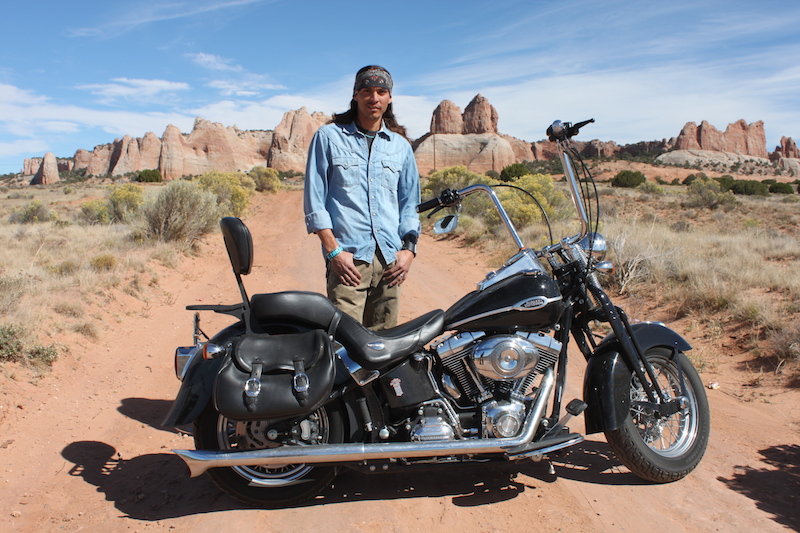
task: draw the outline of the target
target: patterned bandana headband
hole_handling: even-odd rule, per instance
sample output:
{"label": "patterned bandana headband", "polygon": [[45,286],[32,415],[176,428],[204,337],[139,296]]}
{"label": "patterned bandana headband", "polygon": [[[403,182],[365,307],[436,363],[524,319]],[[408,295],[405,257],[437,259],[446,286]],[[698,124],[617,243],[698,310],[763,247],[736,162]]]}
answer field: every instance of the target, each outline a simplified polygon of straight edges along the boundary
{"label": "patterned bandana headband", "polygon": [[370,87],[379,87],[387,89],[391,94],[393,83],[390,73],[381,67],[374,66],[359,72],[356,76],[354,87],[354,94],[358,92],[360,89]]}

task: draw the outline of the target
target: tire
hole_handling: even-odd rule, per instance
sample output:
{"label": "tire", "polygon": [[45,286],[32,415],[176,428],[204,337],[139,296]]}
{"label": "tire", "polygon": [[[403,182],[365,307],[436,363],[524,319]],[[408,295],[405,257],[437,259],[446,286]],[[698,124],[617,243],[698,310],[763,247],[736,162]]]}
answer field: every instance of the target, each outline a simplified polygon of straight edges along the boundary
{"label": "tire", "polygon": [[[668,417],[658,418],[648,408],[637,406],[634,402],[648,401],[646,395],[637,377],[633,374],[630,387],[631,407],[629,415],[618,429],[605,432],[607,440],[617,458],[637,476],[650,482],[663,483],[679,480],[689,474],[699,463],[703,456],[707,446],[710,428],[710,417],[708,403],[702,382],[695,368],[682,352],[678,352],[677,356],[684,378],[688,407]],[[665,347],[655,347],[646,351],[645,356],[652,366],[662,391],[672,399],[681,395],[681,386],[677,362],[671,359],[672,350]]]}
{"label": "tire", "polygon": [[[338,406],[324,406],[307,416],[283,421],[260,421],[244,422],[229,419],[218,413],[210,401],[204,412],[194,423],[195,448],[199,450],[250,450],[281,446],[280,439],[300,441],[304,445],[315,445],[321,443],[341,443],[344,435],[342,412]],[[211,468],[207,474],[220,489],[242,503],[260,508],[282,508],[296,505],[312,498],[330,485],[337,473],[337,468],[332,466],[315,466],[303,464],[292,464],[273,468],[255,466]],[[277,439],[269,440],[266,436],[268,430],[275,430],[279,433]]]}

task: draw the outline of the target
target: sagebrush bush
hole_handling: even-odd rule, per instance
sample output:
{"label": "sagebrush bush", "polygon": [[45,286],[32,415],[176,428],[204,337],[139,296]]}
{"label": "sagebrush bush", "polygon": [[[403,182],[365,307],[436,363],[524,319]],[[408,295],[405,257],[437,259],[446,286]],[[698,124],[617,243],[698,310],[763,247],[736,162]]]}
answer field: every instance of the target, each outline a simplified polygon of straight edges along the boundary
{"label": "sagebrush bush", "polygon": [[688,207],[709,209],[726,208],[736,205],[736,199],[731,191],[723,191],[721,186],[717,180],[698,178],[690,183],[686,201],[684,201],[683,206]]}
{"label": "sagebrush bush", "polygon": [[36,366],[50,366],[58,359],[58,350],[53,346],[44,346],[36,344],[28,345],[28,332],[24,327],[14,324],[8,324],[0,326],[0,363],[5,362],[21,362],[30,364]]}
{"label": "sagebrush bush", "polygon": [[129,183],[118,187],[113,187],[108,194],[108,209],[112,220],[116,222],[123,222],[137,213],[144,201],[144,188],[133,183]]}
{"label": "sagebrush bush", "polygon": [[255,184],[255,190],[259,192],[275,192],[280,189],[281,185],[280,177],[278,171],[273,168],[266,168],[262,166],[256,166],[248,172],[249,177],[252,178]]}
{"label": "sagebrush bush", "polygon": [[661,195],[665,194],[663,187],[656,183],[646,181],[635,188],[643,193],[650,194]]}
{"label": "sagebrush bush", "polygon": [[109,224],[112,220],[112,216],[107,202],[99,199],[93,199],[81,204],[81,211],[78,217],[82,223],[91,225],[98,224]]}
{"label": "sagebrush bush", "polygon": [[155,199],[143,206],[142,211],[145,232],[148,236],[163,241],[181,241],[190,244],[215,229],[221,216],[216,197],[213,193],[202,189],[197,182],[182,181],[174,181],[161,190]]}
{"label": "sagebrush bush", "polygon": [[113,254],[107,253],[95,256],[90,259],[89,263],[92,268],[97,271],[108,271],[112,270],[116,267],[117,263],[116,257]]}
{"label": "sagebrush bush", "polygon": [[49,209],[41,200],[31,200],[26,206],[18,208],[12,210],[9,218],[9,222],[23,224],[51,221],[57,219],[56,214]]}
{"label": "sagebrush bush", "polygon": [[239,172],[228,172],[212,171],[199,176],[196,180],[204,190],[212,192],[215,196],[223,216],[228,215],[238,217],[242,216],[249,205],[250,192],[244,184],[248,181],[253,184],[253,180],[244,174]]}

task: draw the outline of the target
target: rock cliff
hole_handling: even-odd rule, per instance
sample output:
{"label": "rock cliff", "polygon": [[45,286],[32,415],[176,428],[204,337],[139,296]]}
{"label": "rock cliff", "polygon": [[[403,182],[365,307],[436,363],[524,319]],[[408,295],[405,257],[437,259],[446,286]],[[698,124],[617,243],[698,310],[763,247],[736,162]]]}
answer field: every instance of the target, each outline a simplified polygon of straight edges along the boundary
{"label": "rock cliff", "polygon": [[58,165],[54,154],[50,152],[47,152],[44,157],[42,163],[30,183],[32,185],[47,185],[55,183],[59,181]]}

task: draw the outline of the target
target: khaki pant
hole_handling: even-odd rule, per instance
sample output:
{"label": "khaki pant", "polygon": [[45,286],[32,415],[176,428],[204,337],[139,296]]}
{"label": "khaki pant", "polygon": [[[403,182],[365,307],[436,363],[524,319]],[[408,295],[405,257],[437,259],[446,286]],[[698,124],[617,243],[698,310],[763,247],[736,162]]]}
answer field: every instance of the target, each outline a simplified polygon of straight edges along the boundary
{"label": "khaki pant", "polygon": [[399,310],[400,284],[390,288],[388,283],[382,279],[383,272],[395,264],[387,265],[380,253],[376,253],[372,263],[356,260],[355,265],[361,275],[361,283],[355,287],[343,285],[336,274],[332,274],[329,264],[327,271],[327,289],[328,297],[333,304],[343,312],[360,322],[365,326],[373,330],[381,330],[397,326]]}

